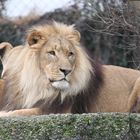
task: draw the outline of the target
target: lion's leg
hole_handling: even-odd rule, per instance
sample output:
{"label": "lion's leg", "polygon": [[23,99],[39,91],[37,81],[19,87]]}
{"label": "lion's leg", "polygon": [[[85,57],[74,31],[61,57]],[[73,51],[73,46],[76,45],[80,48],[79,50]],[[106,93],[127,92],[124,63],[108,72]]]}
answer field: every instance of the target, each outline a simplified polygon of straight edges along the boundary
{"label": "lion's leg", "polygon": [[0,79],[0,101],[2,99],[4,92],[3,93],[5,82],[3,79]]}
{"label": "lion's leg", "polygon": [[131,110],[131,112],[136,113],[140,113],[140,94],[137,99],[135,104]]}
{"label": "lion's leg", "polygon": [[42,113],[41,109],[37,108],[33,108],[29,109],[23,109],[6,112],[7,111],[1,111],[0,113],[0,117],[4,117],[15,116],[25,116],[38,115],[42,115]]}
{"label": "lion's leg", "polygon": [[140,113],[140,79],[139,77],[136,81],[132,91],[128,100],[127,108],[127,112],[133,112]]}

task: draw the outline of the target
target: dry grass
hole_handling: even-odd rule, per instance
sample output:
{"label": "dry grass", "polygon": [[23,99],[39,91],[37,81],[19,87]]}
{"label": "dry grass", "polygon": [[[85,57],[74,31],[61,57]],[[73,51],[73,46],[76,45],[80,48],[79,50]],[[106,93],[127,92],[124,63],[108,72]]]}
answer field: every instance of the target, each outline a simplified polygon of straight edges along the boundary
{"label": "dry grass", "polygon": [[11,20],[14,24],[19,25],[26,24],[33,20],[39,19],[41,15],[37,12],[35,10],[31,10],[33,11],[29,11],[31,12],[27,15],[22,17],[18,17]]}

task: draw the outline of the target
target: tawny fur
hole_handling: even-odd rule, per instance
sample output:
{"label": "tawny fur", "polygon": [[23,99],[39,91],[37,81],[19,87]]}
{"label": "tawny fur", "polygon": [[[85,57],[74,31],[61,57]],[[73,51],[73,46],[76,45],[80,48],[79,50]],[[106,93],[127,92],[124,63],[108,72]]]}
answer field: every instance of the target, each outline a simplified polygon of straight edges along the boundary
{"label": "tawny fur", "polygon": [[[136,70],[129,69],[115,66],[102,66],[102,68],[97,68],[99,67],[90,61],[92,61],[81,46],[80,42],[80,33],[72,26],[70,26],[60,23],[55,22],[51,25],[38,26],[31,29],[28,34],[26,46],[19,46],[5,52],[4,52],[2,60],[3,66],[2,78],[4,79],[4,89],[2,88],[3,93],[1,97],[2,99],[0,107],[2,111],[0,114],[0,116],[32,115],[36,115],[54,113],[73,113],[108,112],[129,112],[134,109],[136,113],[139,111],[140,85],[140,72]],[[60,69],[66,69],[72,72],[65,77],[64,75]],[[64,77],[68,80],[61,81]],[[57,54],[54,57],[54,52]]]}

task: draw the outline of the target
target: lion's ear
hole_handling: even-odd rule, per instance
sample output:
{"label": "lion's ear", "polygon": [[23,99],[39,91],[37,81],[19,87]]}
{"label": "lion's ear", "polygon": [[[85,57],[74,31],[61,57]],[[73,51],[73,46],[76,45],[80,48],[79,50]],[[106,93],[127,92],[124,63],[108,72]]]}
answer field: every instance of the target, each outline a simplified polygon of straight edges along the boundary
{"label": "lion's ear", "polygon": [[72,40],[78,42],[80,41],[81,37],[80,32],[76,30],[75,30],[72,32],[73,33],[68,36],[70,40]]}
{"label": "lion's ear", "polygon": [[6,42],[2,42],[4,43],[0,43],[0,58],[2,59],[13,47],[10,43]]}
{"label": "lion's ear", "polygon": [[81,35],[79,31],[76,30],[75,29],[73,34],[76,40],[76,41],[80,41],[81,37]]}
{"label": "lion's ear", "polygon": [[33,48],[37,48],[37,45],[38,47],[42,45],[45,41],[44,37],[40,31],[33,29],[29,31],[27,37],[27,41],[30,47]]}

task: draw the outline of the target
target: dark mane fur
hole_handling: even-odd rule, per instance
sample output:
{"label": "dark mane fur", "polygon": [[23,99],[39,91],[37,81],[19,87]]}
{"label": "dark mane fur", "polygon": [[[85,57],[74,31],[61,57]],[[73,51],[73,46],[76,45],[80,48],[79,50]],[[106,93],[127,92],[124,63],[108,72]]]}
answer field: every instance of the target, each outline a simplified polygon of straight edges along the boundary
{"label": "dark mane fur", "polygon": [[98,96],[98,93],[103,84],[103,74],[101,65],[97,63],[93,62],[92,61],[93,70],[94,68],[94,73],[91,73],[91,76],[87,89],[83,91],[77,95],[74,101],[74,103],[72,107],[72,113],[88,113],[90,110],[90,106],[92,102],[95,102],[93,101],[97,98],[95,97]]}

